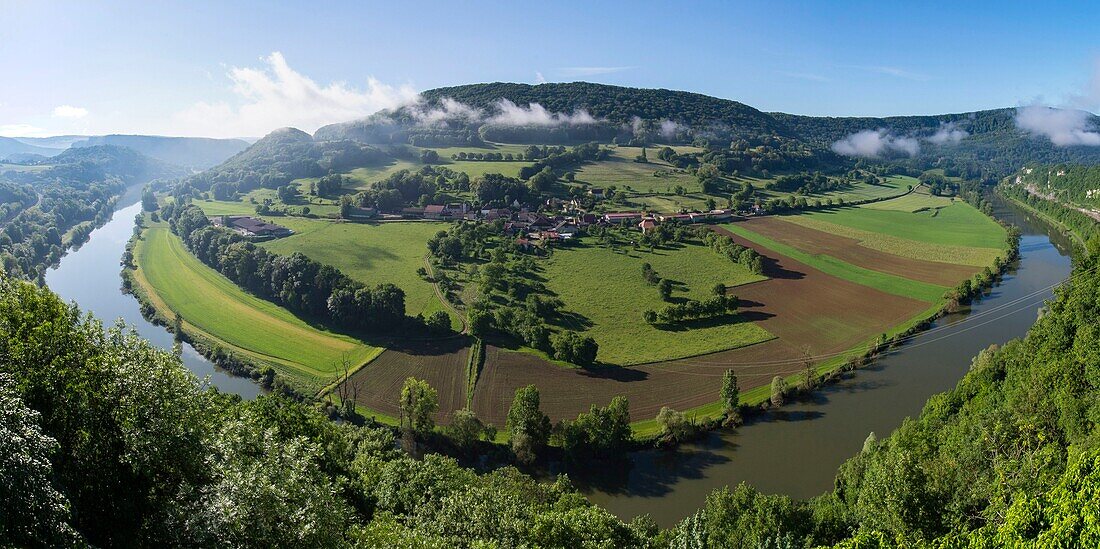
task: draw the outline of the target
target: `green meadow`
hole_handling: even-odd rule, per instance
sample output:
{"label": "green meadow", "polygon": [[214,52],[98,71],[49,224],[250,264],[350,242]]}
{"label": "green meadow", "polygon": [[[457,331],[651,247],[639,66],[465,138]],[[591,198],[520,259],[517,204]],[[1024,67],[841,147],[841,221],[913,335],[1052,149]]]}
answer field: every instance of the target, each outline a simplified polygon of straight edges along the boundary
{"label": "green meadow", "polygon": [[168,319],[177,313],[185,320],[185,329],[197,329],[202,334],[264,363],[270,364],[311,388],[319,388],[337,376],[339,366],[346,357],[354,367],[364,363],[378,355],[383,349],[367,345],[355,338],[314,327],[278,305],[249,294],[190,254],[181,241],[164,226],[154,226],[147,229],[135,249],[135,258],[139,268],[134,275]]}
{"label": "green meadow", "polygon": [[707,299],[716,283],[722,283],[730,287],[765,279],[698,244],[688,244],[669,249],[657,249],[652,252],[637,250],[613,250],[584,242],[578,246],[558,249],[545,266],[546,285],[565,303],[563,309],[577,316],[562,327],[579,331],[591,336],[599,343],[599,361],[612,364],[627,365],[667,360],[735,348],[771,339],[771,335],[763,328],[734,316],[715,322],[688,323],[691,329],[659,329],[643,321],[643,311],[661,309],[669,304],[661,300],[658,289],[642,280],[642,264],[649,262],[658,275],[676,282],[672,299]]}

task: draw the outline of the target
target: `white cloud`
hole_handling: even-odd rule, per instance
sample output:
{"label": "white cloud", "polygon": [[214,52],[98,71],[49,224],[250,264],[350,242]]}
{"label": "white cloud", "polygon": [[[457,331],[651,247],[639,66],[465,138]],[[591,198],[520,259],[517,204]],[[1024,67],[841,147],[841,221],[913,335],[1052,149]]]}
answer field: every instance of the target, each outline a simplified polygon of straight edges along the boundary
{"label": "white cloud", "polygon": [[0,137],[45,137],[53,135],[45,129],[28,124],[2,124],[0,127]]}
{"label": "white cloud", "polygon": [[940,126],[934,134],[926,139],[928,141],[937,144],[953,144],[957,143],[969,135],[968,131],[959,128],[957,122],[949,122],[945,123],[941,122]]}
{"label": "white cloud", "polygon": [[682,126],[675,121],[667,120],[662,120],[660,123],[660,135],[666,139],[672,139],[681,128]]}
{"label": "white cloud", "polygon": [[548,126],[592,124],[598,122],[591,114],[582,109],[576,110],[573,114],[559,113],[552,113],[539,104],[531,103],[526,107],[519,106],[507,99],[499,99],[496,104],[499,113],[488,119],[489,123],[511,126]]}
{"label": "white cloud", "polygon": [[537,70],[535,74],[536,76],[536,84],[542,84],[547,83],[547,79],[544,76],[542,72],[538,71]]}
{"label": "white cloud", "polygon": [[437,125],[446,121],[457,121],[476,122],[482,120],[483,114],[481,110],[448,97],[444,97],[440,102],[440,106],[428,110],[419,104],[412,105],[408,107],[412,116],[422,125]]}
{"label": "white cloud", "polygon": [[836,153],[847,156],[870,157],[876,157],[889,153],[899,153],[914,157],[919,151],[919,142],[916,138],[894,136],[884,129],[866,130],[854,133],[832,144],[831,148]]}
{"label": "white cloud", "polygon": [[82,118],[88,115],[88,111],[87,109],[70,105],[61,105],[54,108],[52,112],[53,117],[75,119]]}
{"label": "white cloud", "polygon": [[234,102],[199,102],[175,115],[176,134],[218,136],[263,135],[278,127],[291,126],[310,132],[323,125],[361,118],[383,109],[390,109],[415,102],[419,95],[408,85],[397,87],[385,84],[369,77],[365,89],[357,89],[342,82],[334,82],[323,86],[291,68],[279,51],[262,59],[266,66],[259,68],[231,68],[228,73],[234,95]]}
{"label": "white cloud", "polygon": [[1034,135],[1046,136],[1055,146],[1068,146],[1077,145],[1100,146],[1100,135],[1090,121],[1090,114],[1082,110],[1056,109],[1040,105],[1032,105],[1017,108],[1017,113],[1015,118],[1016,126]]}
{"label": "white cloud", "polygon": [[1096,57],[1094,61],[1089,81],[1079,93],[1070,95],[1061,108],[1053,108],[1043,105],[1037,100],[1029,105],[1018,107],[1015,119],[1017,127],[1037,136],[1046,136],[1055,146],[1072,146],[1077,145],[1100,146],[1100,130],[1094,122],[1094,118],[1088,111],[1100,108],[1100,57]]}

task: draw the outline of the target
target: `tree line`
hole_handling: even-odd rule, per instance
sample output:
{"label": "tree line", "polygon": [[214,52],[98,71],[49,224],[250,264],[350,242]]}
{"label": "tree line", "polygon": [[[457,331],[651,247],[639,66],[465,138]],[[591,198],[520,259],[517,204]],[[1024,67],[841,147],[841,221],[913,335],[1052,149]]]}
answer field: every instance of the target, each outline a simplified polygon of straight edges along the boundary
{"label": "tree line", "polygon": [[213,226],[200,208],[194,205],[171,203],[163,208],[162,217],[169,222],[172,230],[199,260],[221,273],[241,287],[256,295],[287,307],[290,311],[320,320],[335,327],[354,330],[389,331],[410,325],[410,319],[405,316],[405,293],[390,282],[367,287],[343,274],[336,268],[313,261],[300,252],[285,256],[270,253],[234,231]]}

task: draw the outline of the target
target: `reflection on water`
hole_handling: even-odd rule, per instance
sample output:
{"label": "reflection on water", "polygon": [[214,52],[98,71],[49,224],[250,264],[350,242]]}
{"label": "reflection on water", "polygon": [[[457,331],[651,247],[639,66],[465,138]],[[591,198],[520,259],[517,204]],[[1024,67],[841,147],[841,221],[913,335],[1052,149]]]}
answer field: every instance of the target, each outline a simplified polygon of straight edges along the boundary
{"label": "reflection on water", "polygon": [[668,527],[702,506],[707,495],[716,488],[746,482],[767,493],[781,493],[805,499],[831,490],[837,467],[860,450],[870,431],[883,438],[899,426],[906,417],[918,415],[929,396],[952,388],[968,369],[972,357],[987,346],[1022,336],[1035,320],[1041,303],[1053,295],[1049,287],[1065,279],[1070,272],[1069,245],[1065,237],[1001,203],[995,215],[1022,228],[1021,262],[1004,277],[1004,282],[965,312],[944,317],[924,333],[871,366],[845,375],[838,383],[824,387],[809,399],[757,417],[735,432],[721,431],[710,433],[704,440],[672,450],[654,450],[633,453],[625,462],[570,472],[570,476],[592,500],[626,519],[647,513],[663,526]]}
{"label": "reflection on water", "polygon": [[[111,324],[119,318],[133,328],[144,338],[163,349],[171,349],[174,342],[173,335],[163,328],[150,323],[141,316],[138,300],[121,291],[121,260],[127,242],[133,234],[134,220],[140,209],[140,185],[130,188],[119,203],[126,206],[116,210],[110,222],[91,233],[89,240],[82,246],[66,255],[57,267],[49,270],[45,276],[47,286],[66,300],[75,301],[82,309],[93,313],[106,324]],[[217,368],[189,345],[183,345],[183,363],[200,378],[209,376],[210,383],[224,392],[238,394],[245,398],[253,398],[262,392],[261,388],[248,379],[233,376]]]}

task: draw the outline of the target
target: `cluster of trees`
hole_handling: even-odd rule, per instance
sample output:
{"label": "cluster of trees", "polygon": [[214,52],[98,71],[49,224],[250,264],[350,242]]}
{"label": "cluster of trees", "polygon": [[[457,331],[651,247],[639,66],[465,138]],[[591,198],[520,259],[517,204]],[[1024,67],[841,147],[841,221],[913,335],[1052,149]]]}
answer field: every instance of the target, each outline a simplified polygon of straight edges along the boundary
{"label": "cluster of trees", "polygon": [[842,189],[844,184],[840,179],[830,178],[820,172],[811,173],[803,172],[796,174],[777,176],[774,182],[769,185],[771,189],[783,192],[792,192],[802,195],[811,195]]}
{"label": "cluster of trees", "polygon": [[37,198],[34,189],[29,185],[22,185],[0,179],[0,222],[6,221],[8,218],[13,216],[24,208],[35,203]]}
{"label": "cluster of trees", "polygon": [[348,178],[339,174],[330,173],[320,178],[316,183],[311,184],[311,194],[321,197],[329,197],[341,195],[348,182]]}
{"label": "cluster of trees", "polygon": [[1048,166],[1031,164],[1015,174],[1016,181],[1020,184],[1033,187],[1037,192],[1053,197],[1069,205],[1084,206],[1100,209],[1100,166],[1067,164]]}
{"label": "cluster of trees", "polygon": [[516,178],[491,173],[482,175],[474,179],[471,186],[476,195],[479,202],[484,205],[509,205],[516,201],[522,204],[530,204],[537,203],[539,197],[526,182]]}
{"label": "cluster of trees", "polygon": [[247,240],[235,232],[212,226],[201,209],[196,206],[172,203],[164,207],[162,216],[168,220],[173,230],[196,257],[240,286],[256,295],[283,305],[293,312],[324,320],[332,325],[348,329],[391,330],[408,325],[405,309],[405,294],[398,286],[387,283],[368,288],[348,277],[332,266],[320,264],[300,253],[284,256],[273,254]]}
{"label": "cluster of trees", "polygon": [[734,262],[746,267],[756,274],[763,274],[764,267],[763,258],[760,254],[751,248],[739,245],[729,236],[716,233],[712,231],[707,231],[703,238],[705,243],[709,246],[716,252]]}
{"label": "cluster of trees", "polygon": [[[0,474],[0,506],[4,511],[0,543],[6,546],[131,545],[360,547],[397,546],[453,547],[478,545],[571,547],[589,544],[620,547],[645,545],[657,530],[650,520],[627,523],[589,502],[565,481],[539,482],[508,466],[483,475],[462,467],[453,459],[432,453],[418,460],[398,450],[392,430],[333,421],[309,405],[275,395],[245,401],[210,389],[183,366],[179,357],[156,348],[120,328],[109,329],[45,289],[3,279],[0,286],[0,363]],[[513,439],[549,432],[548,422],[526,418],[519,407],[510,417]],[[409,410],[423,412],[430,402],[412,398]],[[424,428],[425,414],[413,413],[411,421]]]}
{"label": "cluster of trees", "polygon": [[739,301],[736,296],[728,295],[717,295],[705,300],[689,300],[679,303],[671,304],[658,311],[646,310],[643,314],[643,319],[650,325],[662,324],[672,324],[688,320],[704,319],[730,315],[736,312]]}
{"label": "cluster of trees", "polygon": [[474,130],[466,127],[458,128],[424,127],[411,127],[395,135],[399,140],[403,138],[404,142],[414,146],[423,147],[481,146],[485,145],[479,134]]}
{"label": "cluster of trees", "polygon": [[556,148],[553,152],[543,151],[546,155],[529,166],[525,166],[520,170],[519,177],[525,180],[547,169],[552,170],[558,170],[590,161],[597,161],[605,159],[610,155],[610,151],[594,141],[571,147],[567,152]]}

